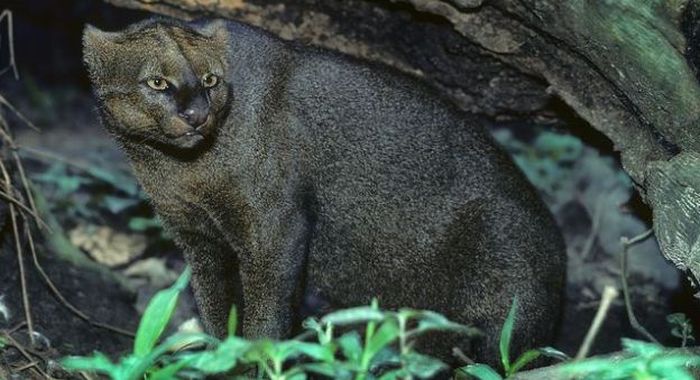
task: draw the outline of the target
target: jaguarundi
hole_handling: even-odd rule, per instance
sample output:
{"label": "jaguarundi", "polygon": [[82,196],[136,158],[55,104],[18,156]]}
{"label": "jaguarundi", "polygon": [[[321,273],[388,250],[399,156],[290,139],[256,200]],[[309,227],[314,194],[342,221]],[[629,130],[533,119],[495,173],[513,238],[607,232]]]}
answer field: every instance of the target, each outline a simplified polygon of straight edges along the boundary
{"label": "jaguarundi", "polygon": [[[141,21],[120,32],[104,32],[88,25],[83,33],[84,54],[103,124],[126,152],[136,175],[166,228],[183,250],[193,273],[192,284],[205,328],[214,335],[225,336],[227,313],[234,302],[242,315],[242,336],[288,338],[298,325],[301,300],[306,292],[321,294],[335,309],[367,304],[375,296],[384,308],[408,307],[438,311],[454,321],[479,327],[486,335],[478,343],[455,340],[472,358],[492,362],[497,359],[498,335],[514,296],[520,299],[512,351],[549,344],[559,317],[565,276],[565,248],[555,223],[538,195],[504,151],[491,139],[485,128],[420,80],[381,65],[368,63],[340,54],[282,40],[257,28],[233,21],[213,20],[187,23],[164,19]],[[426,348],[439,357],[450,358],[450,349],[436,340]]]}

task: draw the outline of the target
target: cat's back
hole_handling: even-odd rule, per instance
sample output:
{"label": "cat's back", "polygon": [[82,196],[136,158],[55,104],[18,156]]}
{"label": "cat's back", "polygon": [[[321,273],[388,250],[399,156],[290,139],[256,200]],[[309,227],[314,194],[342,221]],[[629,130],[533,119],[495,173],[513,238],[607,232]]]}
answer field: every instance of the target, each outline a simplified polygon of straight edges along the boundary
{"label": "cat's back", "polygon": [[[366,62],[346,55],[313,48],[293,46],[296,55],[293,74],[288,84],[289,99],[294,116],[309,140],[307,148],[313,153],[309,166],[315,168],[319,176],[340,179],[339,173],[345,171],[348,176],[354,176],[357,185],[366,184],[378,190],[407,192],[423,198],[428,194],[454,192],[459,199],[479,197],[475,192],[488,192],[486,188],[512,187],[516,194],[521,187],[530,188],[506,153],[498,146],[478,119],[465,113],[424,81],[380,64]],[[349,189],[344,183],[339,188]]]}

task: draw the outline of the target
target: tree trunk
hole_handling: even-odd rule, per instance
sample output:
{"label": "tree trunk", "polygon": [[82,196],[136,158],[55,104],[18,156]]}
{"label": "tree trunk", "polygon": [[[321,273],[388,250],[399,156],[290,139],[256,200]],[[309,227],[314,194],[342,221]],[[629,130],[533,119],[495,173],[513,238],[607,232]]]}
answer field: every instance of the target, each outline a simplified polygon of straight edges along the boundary
{"label": "tree trunk", "polygon": [[700,231],[700,88],[695,74],[698,4],[687,0],[611,0],[290,0],[285,3],[256,0],[107,0],[116,5],[147,10],[184,19],[206,16],[217,16],[240,20],[263,27],[287,39],[298,39],[372,60],[380,61],[424,78],[443,90],[466,110],[498,118],[521,117],[547,117],[552,104],[562,100],[579,116],[610,139],[621,156],[623,166],[635,183],[646,203],[653,209],[654,227],[664,255],[694,279],[700,277],[700,245],[696,244]]}

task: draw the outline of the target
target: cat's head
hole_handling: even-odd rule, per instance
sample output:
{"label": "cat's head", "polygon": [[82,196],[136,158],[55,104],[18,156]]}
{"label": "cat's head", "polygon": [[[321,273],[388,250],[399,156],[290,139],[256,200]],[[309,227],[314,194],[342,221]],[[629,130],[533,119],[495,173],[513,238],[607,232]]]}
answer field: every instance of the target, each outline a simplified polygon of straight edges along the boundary
{"label": "cat's head", "polygon": [[114,132],[131,140],[155,146],[188,150],[201,146],[214,136],[227,111],[229,88],[226,77],[228,63],[226,57],[229,34],[224,21],[214,21],[196,27],[172,21],[153,20],[136,24],[121,32],[105,32],[88,25],[83,33],[83,53],[95,94],[99,101],[105,123]]}

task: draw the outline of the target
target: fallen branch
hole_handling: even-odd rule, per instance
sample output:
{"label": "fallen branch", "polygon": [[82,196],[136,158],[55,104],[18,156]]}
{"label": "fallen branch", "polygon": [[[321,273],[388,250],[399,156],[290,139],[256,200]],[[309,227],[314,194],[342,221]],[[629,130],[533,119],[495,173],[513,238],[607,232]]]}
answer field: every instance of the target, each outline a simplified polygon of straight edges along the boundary
{"label": "fallen branch", "polygon": [[606,317],[612,303],[619,293],[615,287],[607,286],[604,289],[598,310],[580,348],[574,360],[581,360],[587,356],[594,341]]}
{"label": "fallen branch", "polygon": [[[34,330],[28,293],[27,289],[26,272],[25,270],[20,237],[18,228],[17,213],[15,209],[15,205],[10,203],[9,206],[11,222],[20,276],[22,302],[30,340],[33,345],[34,343]],[[4,179],[6,192],[12,192],[12,181],[4,163],[0,159],[0,171]]]}
{"label": "fallen branch", "polygon": [[9,56],[9,62],[8,66],[0,71],[0,76],[6,72],[11,69],[13,73],[16,80],[19,80],[19,75],[15,59],[14,47],[13,28],[13,24],[12,11],[5,9],[0,14],[0,23],[5,18],[7,22],[8,46]]}
{"label": "fallen branch", "polygon": [[[24,236],[28,244],[34,265],[44,282],[62,305],[77,316],[91,325],[133,338],[134,333],[108,324],[95,321],[69,302],[58,289],[40,264],[36,250],[35,243],[30,224],[31,219],[39,229],[51,234],[54,229],[41,217],[35,200],[38,195],[34,193],[18,152],[18,147],[15,143],[7,122],[0,114],[0,139],[13,162],[13,171],[18,175],[21,189],[23,194],[19,195],[16,191],[10,171],[4,161],[0,160],[0,174],[5,187],[0,192],[0,197],[6,201],[8,205],[17,258],[21,288],[21,294],[25,322],[20,326],[26,326],[31,346],[35,344],[35,338],[36,334],[31,311],[31,304],[28,293],[27,274],[24,259],[24,253],[20,231],[20,219],[24,227]],[[30,370],[35,371],[43,378],[50,378],[36,366],[37,362],[30,357],[26,349],[11,337],[9,333],[5,332],[8,342],[19,350],[29,362],[13,372],[19,372]],[[19,78],[15,62],[12,31],[12,13],[6,10],[0,13],[0,22],[5,18],[8,23],[8,27],[10,58],[10,67],[0,71],[0,75],[11,68],[15,74],[15,79]],[[39,129],[4,97],[0,94],[0,105],[7,109],[19,118],[26,126],[38,131]]]}
{"label": "fallen branch", "polygon": [[[31,363],[35,361],[33,357],[28,351],[30,351],[27,349],[9,334],[3,331],[2,336],[7,342],[11,346],[18,350],[23,357]],[[45,372],[37,366],[28,367],[37,372],[42,378],[47,379],[54,379]],[[44,361],[47,359],[40,355],[33,354],[38,357]]]}
{"label": "fallen branch", "polygon": [[626,237],[621,237],[621,242],[623,249],[620,260],[621,260],[621,277],[622,287],[626,309],[630,325],[650,341],[659,344],[659,341],[641,325],[635,315],[631,301],[629,287],[627,279],[628,273],[628,267],[627,263],[628,259],[628,252],[630,247],[649,238],[653,233],[653,228],[643,233],[630,239]]}

